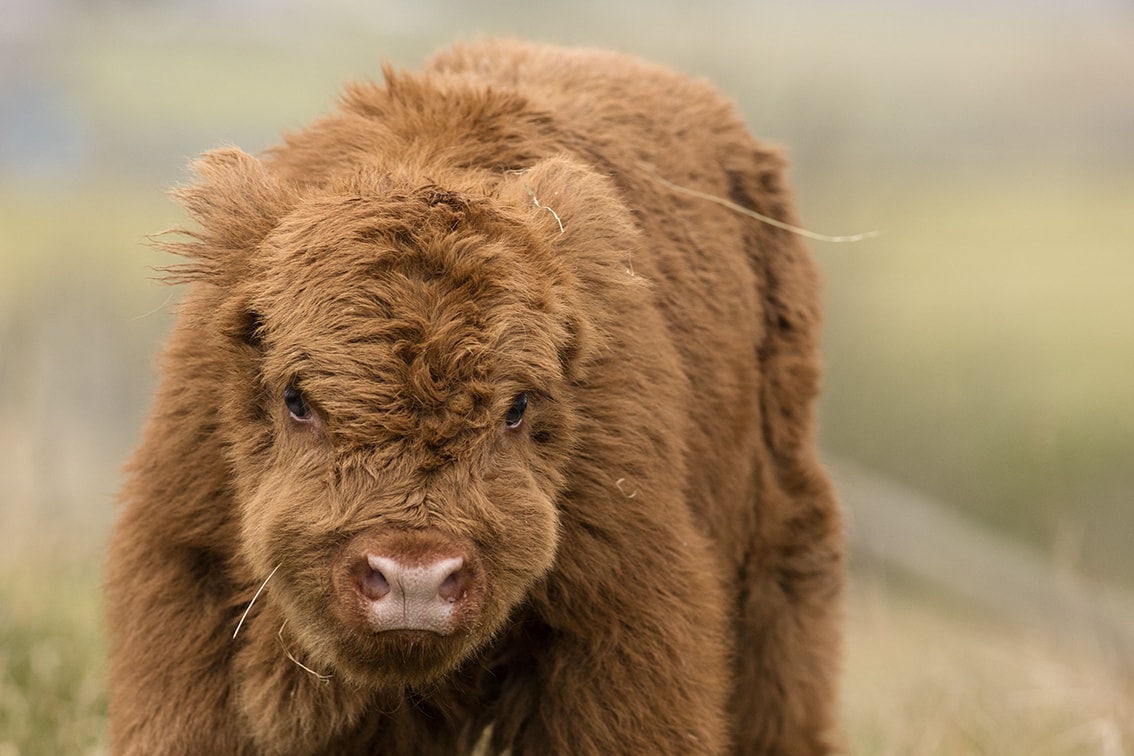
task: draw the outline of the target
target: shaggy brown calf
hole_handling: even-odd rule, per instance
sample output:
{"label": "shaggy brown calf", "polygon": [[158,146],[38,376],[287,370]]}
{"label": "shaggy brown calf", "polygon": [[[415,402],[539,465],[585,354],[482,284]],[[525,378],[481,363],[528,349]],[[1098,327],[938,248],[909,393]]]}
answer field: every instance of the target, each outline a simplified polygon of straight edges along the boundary
{"label": "shaggy brown calf", "polygon": [[619,55],[491,42],[441,53],[419,76],[388,72],[385,84],[350,87],[339,110],[258,159],[233,149],[206,154],[197,165],[200,181],[179,196],[200,228],[172,248],[189,259],[178,277],[192,282],[162,362],[164,378],[126,489],[108,567],[112,740],[118,754],[458,754],[477,747],[528,754],[824,753],[832,748],[842,557],[839,514],[812,448],[818,309],[814,270],[796,236],[662,183],[668,180],[790,222],[793,214],[779,155],[750,138],[734,111],[707,86]]}

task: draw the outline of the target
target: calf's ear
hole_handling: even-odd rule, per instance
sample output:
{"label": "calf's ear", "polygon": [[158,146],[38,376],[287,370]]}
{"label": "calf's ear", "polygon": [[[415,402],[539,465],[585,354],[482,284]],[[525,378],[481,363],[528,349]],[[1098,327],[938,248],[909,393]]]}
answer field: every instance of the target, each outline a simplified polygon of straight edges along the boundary
{"label": "calf's ear", "polygon": [[608,251],[637,244],[636,227],[616,187],[608,178],[566,156],[558,156],[542,160],[529,169],[511,173],[500,192],[501,200],[515,208],[525,210],[530,219],[550,236],[553,244],[601,243]]}
{"label": "calf's ear", "polygon": [[616,327],[605,321],[611,308],[606,300],[638,301],[649,282],[634,273],[632,261],[640,250],[641,235],[617,186],[609,178],[565,155],[542,160],[528,170],[510,173],[497,191],[501,203],[516,211],[547,245],[549,258],[541,261],[555,282],[557,311],[553,314],[568,336],[560,346],[560,359],[568,380],[585,380],[590,360],[608,347],[601,343]]}
{"label": "calf's ear", "polygon": [[296,203],[294,191],[277,180],[260,160],[236,148],[208,151],[194,162],[193,169],[198,178],[194,183],[175,189],[172,194],[200,228],[175,230],[166,233],[177,237],[173,240],[161,239],[160,247],[186,258],[188,263],[167,268],[173,282],[202,279],[223,286],[237,280],[262,241]]}

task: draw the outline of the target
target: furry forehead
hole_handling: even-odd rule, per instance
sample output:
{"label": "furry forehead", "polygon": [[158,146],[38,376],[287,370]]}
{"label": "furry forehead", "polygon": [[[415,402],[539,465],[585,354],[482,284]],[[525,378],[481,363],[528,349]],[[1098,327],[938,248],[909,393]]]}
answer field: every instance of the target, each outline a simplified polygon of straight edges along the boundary
{"label": "furry forehead", "polygon": [[[379,344],[406,363],[427,359],[431,373],[457,380],[485,378],[495,357],[510,355],[539,363],[554,358],[568,336],[559,320],[566,306],[556,296],[547,246],[525,227],[524,218],[511,214],[487,197],[474,197],[429,185],[382,194],[320,195],[301,202],[266,238],[249,272],[248,305],[263,319],[265,342],[270,345],[289,343],[293,350],[360,349]],[[469,374],[470,357],[475,357],[478,375]]]}
{"label": "furry forehead", "polygon": [[[205,284],[197,293],[216,303],[209,316],[224,333],[240,335],[265,349],[257,369],[266,380],[285,381],[301,371],[335,373],[341,380],[387,378],[390,385],[406,385],[404,371],[410,366],[447,384],[472,378],[502,381],[526,391],[562,379],[577,380],[588,363],[596,330],[581,296],[580,275],[601,276],[608,287],[641,287],[639,279],[617,275],[637,232],[607,180],[563,157],[544,159],[522,173],[442,170],[436,175],[407,170],[362,169],[315,183],[296,185],[273,173],[272,166],[236,149],[206,154],[195,166],[200,180],[176,193],[200,229],[184,232],[188,239],[162,245],[189,261],[172,269],[173,279]],[[555,197],[556,215],[532,199]]]}

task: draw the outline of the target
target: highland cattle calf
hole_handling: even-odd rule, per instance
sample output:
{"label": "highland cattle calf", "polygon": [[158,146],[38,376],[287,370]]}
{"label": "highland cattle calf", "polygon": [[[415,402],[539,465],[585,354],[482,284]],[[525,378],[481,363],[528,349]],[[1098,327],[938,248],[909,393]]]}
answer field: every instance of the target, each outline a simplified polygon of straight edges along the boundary
{"label": "highland cattle calf", "polygon": [[161,362],[162,382],[129,478],[109,556],[107,584],[111,737],[116,754],[461,754],[477,749],[521,755],[824,754],[838,745],[834,717],[842,564],[840,516],[814,451],[812,413],[818,385],[816,276],[797,236],[706,198],[718,198],[790,224],[794,213],[779,154],[751,138],[732,107],[707,85],[621,55],[490,41],[442,52],[417,75],[387,71],[384,83],[349,86],[340,109],[257,158],[232,148],[208,153],[195,165],[199,180],[177,193],[196,225],[167,246],[187,260],[171,276],[189,285]]}

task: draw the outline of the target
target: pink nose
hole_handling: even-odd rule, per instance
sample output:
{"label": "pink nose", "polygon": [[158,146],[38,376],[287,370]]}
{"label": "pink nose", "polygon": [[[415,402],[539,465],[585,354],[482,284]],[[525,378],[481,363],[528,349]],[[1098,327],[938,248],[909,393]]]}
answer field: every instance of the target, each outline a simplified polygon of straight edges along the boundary
{"label": "pink nose", "polygon": [[420,564],[406,564],[394,558],[374,553],[367,553],[361,570],[357,574],[358,588],[366,603],[367,622],[375,632],[398,630],[428,631],[444,635],[451,632],[454,608],[466,597],[469,589],[469,580],[463,557],[458,556],[438,559]]}

